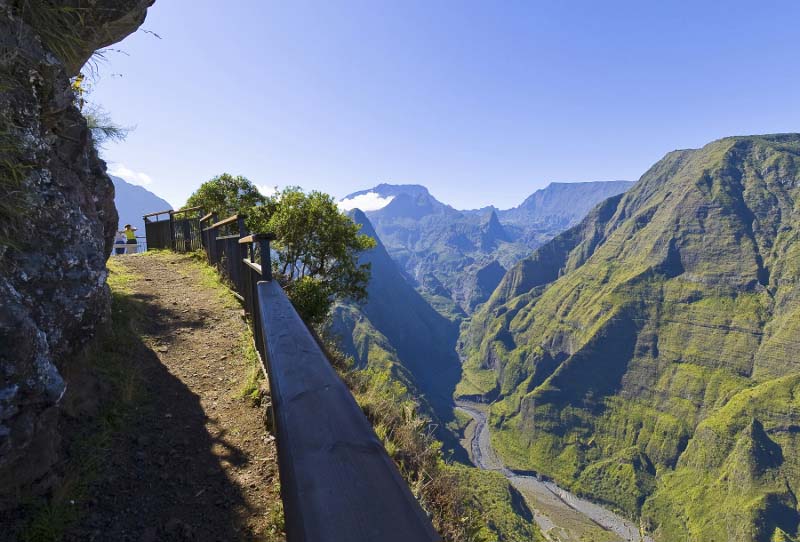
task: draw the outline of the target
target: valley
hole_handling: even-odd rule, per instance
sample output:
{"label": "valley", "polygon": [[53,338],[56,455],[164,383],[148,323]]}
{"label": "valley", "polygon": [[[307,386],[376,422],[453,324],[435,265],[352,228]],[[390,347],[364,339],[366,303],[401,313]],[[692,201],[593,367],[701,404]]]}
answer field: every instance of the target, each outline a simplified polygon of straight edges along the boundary
{"label": "valley", "polygon": [[451,2],[170,2],[155,0],[0,0],[0,542],[219,542],[800,542],[800,117],[796,42],[800,2],[679,3]]}
{"label": "valley", "polygon": [[[435,200],[422,186],[405,195],[400,185],[382,185],[370,191],[381,194],[385,207],[362,214],[361,221],[382,244],[369,302],[363,307],[348,305],[349,321],[339,319],[339,332],[351,341],[345,350],[363,366],[390,360],[398,375],[405,375],[422,402],[427,404],[451,458],[504,474],[527,499],[542,530],[559,540],[639,540],[638,522],[654,541],[691,540],[794,541],[800,519],[795,496],[800,489],[796,424],[800,384],[797,361],[800,307],[797,205],[800,173],[800,135],[784,135],[724,138],[701,149],[674,151],[657,163],[628,191],[611,195],[574,220],[544,222],[564,226],[524,236],[495,209],[461,213]],[[377,306],[389,290],[396,292],[391,305]],[[517,473],[537,472],[546,482]]]}
{"label": "valley", "polygon": [[468,415],[473,419],[465,431],[466,437],[464,444],[473,463],[478,469],[501,472],[519,492],[525,497],[533,511],[534,520],[550,542],[578,542],[589,539],[598,542],[628,542],[653,542],[652,538],[640,535],[638,527],[631,521],[597,504],[579,497],[551,482],[534,475],[523,474],[510,470],[497,455],[492,447],[490,431],[487,419],[487,405],[463,400],[457,400],[455,409]]}

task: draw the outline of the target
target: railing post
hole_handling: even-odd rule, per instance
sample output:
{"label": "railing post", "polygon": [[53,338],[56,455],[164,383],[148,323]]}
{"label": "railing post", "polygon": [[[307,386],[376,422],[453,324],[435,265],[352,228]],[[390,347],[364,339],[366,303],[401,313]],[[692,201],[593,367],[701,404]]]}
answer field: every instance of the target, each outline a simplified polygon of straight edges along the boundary
{"label": "railing post", "polygon": [[[217,261],[217,251],[216,242],[217,232],[216,228],[211,228],[213,229],[209,229],[209,234],[208,238],[209,246],[209,260],[212,265],[216,265]],[[214,213],[211,218],[211,223],[212,225],[217,222],[217,215],[218,214]]]}
{"label": "railing post", "polygon": [[260,240],[261,262],[262,278],[267,281],[272,281],[273,277],[272,275],[270,251],[270,239],[275,237],[268,235],[261,237]]}
{"label": "railing post", "polygon": [[174,225],[174,211],[169,211],[169,220],[170,228],[169,226],[170,236],[170,246],[171,250],[176,251],[176,245]]}
{"label": "railing post", "polygon": [[246,215],[242,214],[238,214],[237,224],[240,238],[247,236],[249,233],[246,227],[245,223]]}

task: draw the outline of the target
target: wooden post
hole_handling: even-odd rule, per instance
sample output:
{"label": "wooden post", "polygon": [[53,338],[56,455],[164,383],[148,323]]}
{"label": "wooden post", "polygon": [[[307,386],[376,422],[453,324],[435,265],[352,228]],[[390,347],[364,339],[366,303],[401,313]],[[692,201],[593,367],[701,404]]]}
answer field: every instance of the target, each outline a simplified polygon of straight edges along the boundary
{"label": "wooden post", "polygon": [[184,247],[183,247],[185,253],[191,251],[191,229],[188,217],[187,219],[185,216],[182,222],[183,237]]}
{"label": "wooden post", "polygon": [[[209,260],[212,265],[216,265],[217,261],[217,248],[216,243],[217,231],[216,227],[208,230],[209,256]],[[211,224],[217,223],[217,215],[216,213],[212,215]]]}
{"label": "wooden post", "polygon": [[271,267],[270,248],[270,236],[265,236],[259,239],[261,254],[261,267],[263,280],[269,281],[273,280]]}
{"label": "wooden post", "polygon": [[170,240],[171,248],[174,252],[177,248],[175,240],[174,221],[174,210],[169,212],[170,236]]}

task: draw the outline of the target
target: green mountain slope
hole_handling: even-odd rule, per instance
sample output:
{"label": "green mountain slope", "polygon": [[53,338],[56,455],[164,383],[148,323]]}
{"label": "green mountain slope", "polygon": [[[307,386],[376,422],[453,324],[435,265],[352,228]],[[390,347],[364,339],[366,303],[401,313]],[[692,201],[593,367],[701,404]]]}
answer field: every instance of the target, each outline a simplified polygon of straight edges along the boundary
{"label": "green mountain slope", "polygon": [[599,205],[580,223],[514,266],[465,329],[460,343],[465,362],[460,394],[481,394],[496,401],[492,407],[493,444],[512,467],[541,471],[576,491],[612,505],[631,516],[640,516],[660,540],[744,541],[796,537],[799,515],[795,496],[800,488],[800,414],[797,383],[800,365],[800,135],[724,138],[701,149],[672,152],[650,169],[632,189]]}
{"label": "green mountain slope", "polygon": [[331,329],[340,337],[343,349],[349,355],[353,356],[359,366],[388,369],[407,384],[431,407],[439,420],[445,424],[453,418],[451,397],[460,378],[461,366],[454,347],[459,333],[457,325],[439,314],[407,281],[388,254],[364,213],[356,209],[352,214],[354,221],[362,225],[362,232],[376,239],[377,247],[361,255],[361,262],[371,264],[371,277],[368,287],[368,300],[363,304],[340,303],[334,308]]}
{"label": "green mountain slope", "polygon": [[[461,365],[454,348],[458,335],[457,324],[440,315],[408,282],[388,254],[364,213],[355,209],[352,213],[353,220],[362,225],[362,232],[376,239],[377,246],[361,256],[362,263],[371,263],[371,277],[368,287],[369,298],[365,304],[338,303],[332,313],[331,330],[339,339],[342,350],[354,358],[359,367],[376,369],[376,374],[387,374],[404,385],[434,416],[440,430],[437,435],[456,458],[466,462],[467,458],[459,456],[460,450],[444,427],[453,421],[452,396],[461,373]],[[523,540],[538,541],[545,540],[533,520],[532,513],[521,496],[501,474],[473,469],[456,463],[445,467],[453,481],[463,485],[459,491],[471,496],[470,505],[471,513],[479,514],[485,526],[476,536],[476,540],[519,541]]]}

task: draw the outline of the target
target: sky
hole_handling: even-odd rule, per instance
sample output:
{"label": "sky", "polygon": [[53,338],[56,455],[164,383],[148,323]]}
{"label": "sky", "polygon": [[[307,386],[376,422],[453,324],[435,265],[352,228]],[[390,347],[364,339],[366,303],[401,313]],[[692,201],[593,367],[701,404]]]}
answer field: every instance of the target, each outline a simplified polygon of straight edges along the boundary
{"label": "sky", "polygon": [[800,0],[726,1],[516,1],[374,0],[369,1],[157,0],[141,29],[107,51],[98,65],[89,100],[102,106],[118,124],[134,128],[124,142],[107,144],[102,153],[112,172],[147,188],[177,207],[203,182],[222,172],[243,175],[266,190],[289,185],[327,192],[338,198],[383,182],[424,184],[439,199],[458,208],[511,207],[551,181],[635,180],[671,149],[696,148],[724,136],[800,131]]}

